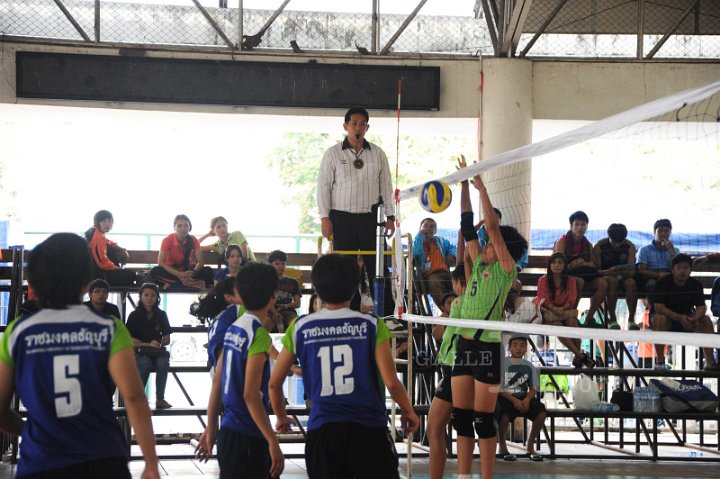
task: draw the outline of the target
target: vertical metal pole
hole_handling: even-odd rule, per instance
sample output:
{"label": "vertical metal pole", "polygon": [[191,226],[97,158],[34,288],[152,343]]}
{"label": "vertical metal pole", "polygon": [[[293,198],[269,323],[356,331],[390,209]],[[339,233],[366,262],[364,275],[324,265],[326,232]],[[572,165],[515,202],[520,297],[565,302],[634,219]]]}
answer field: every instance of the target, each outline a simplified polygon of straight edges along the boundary
{"label": "vertical metal pole", "polygon": [[376,217],[377,221],[376,234],[376,269],[374,281],[374,311],[377,316],[384,316],[384,294],[385,290],[384,286],[384,264],[385,230],[385,217],[383,209],[384,204],[382,196],[380,196],[377,205],[377,213]]}
{"label": "vertical metal pole", "polygon": [[637,25],[637,42],[636,59],[642,60],[644,55],[644,0],[638,0]]}
{"label": "vertical metal pole", "polygon": [[371,32],[371,52],[376,55],[379,49],[380,41],[379,15],[380,0],[372,0],[372,9]]}
{"label": "vertical metal pole", "polygon": [[242,49],[243,37],[244,14],[243,0],[239,0],[238,17],[238,44],[240,49]]}
{"label": "vertical metal pole", "polygon": [[95,40],[96,44],[100,42],[100,0],[95,0],[94,13],[94,24]]}

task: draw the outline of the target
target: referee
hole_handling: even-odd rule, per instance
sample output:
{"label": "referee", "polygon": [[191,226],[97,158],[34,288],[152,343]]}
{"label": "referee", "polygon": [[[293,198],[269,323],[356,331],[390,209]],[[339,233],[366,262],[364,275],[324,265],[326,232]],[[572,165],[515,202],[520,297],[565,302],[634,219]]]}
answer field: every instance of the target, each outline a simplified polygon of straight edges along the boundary
{"label": "referee", "polygon": [[[342,142],[328,149],[323,156],[317,190],[317,200],[323,237],[333,241],[335,250],[375,250],[376,206],[379,196],[383,198],[386,217],[386,231],[388,238],[394,234],[394,205],[392,201],[392,184],[388,160],[386,154],[380,147],[365,140],[365,135],[369,128],[369,114],[365,108],[355,107],[348,110],[345,115],[343,127],[348,134]],[[375,257],[367,254],[363,258],[369,279],[371,283],[375,276]]]}

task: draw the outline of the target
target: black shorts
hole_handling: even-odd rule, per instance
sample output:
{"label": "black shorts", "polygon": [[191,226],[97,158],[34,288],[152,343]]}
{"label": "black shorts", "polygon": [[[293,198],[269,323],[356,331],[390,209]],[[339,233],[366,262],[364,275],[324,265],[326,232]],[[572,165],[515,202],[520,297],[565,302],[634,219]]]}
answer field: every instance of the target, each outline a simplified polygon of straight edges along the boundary
{"label": "black shorts", "polygon": [[263,438],[246,435],[222,427],[217,434],[217,453],[221,479],[241,478],[254,479],[268,479],[271,462],[267,441]]}
{"label": "black shorts", "polygon": [[441,365],[440,368],[441,378],[439,383],[436,388],[435,397],[442,400],[452,404],[452,391],[451,386],[452,366]]}
{"label": "black shorts", "polygon": [[[682,324],[678,321],[672,320],[668,318],[668,320],[670,323],[670,327],[669,332],[695,332],[695,329],[691,329],[687,330],[683,328]],[[655,330],[654,323],[654,314],[650,316],[650,325],[651,329]]]}
{"label": "black shorts", "polygon": [[309,479],[352,479],[398,479],[398,456],[394,445],[386,428],[368,428],[358,423],[345,422],[326,424],[317,429],[308,432],[305,450],[305,457]]}
{"label": "black shorts", "polygon": [[22,476],[25,479],[91,479],[100,477],[110,479],[130,479],[131,475],[129,471],[127,457],[114,457],[90,462],[81,463],[60,469],[55,469]]}
{"label": "black shorts", "polygon": [[523,413],[519,411],[513,406],[512,402],[499,396],[496,408],[496,417],[499,419],[502,415],[507,415],[511,421],[518,417],[524,417],[533,421],[539,414],[546,412],[546,408],[542,402],[537,398],[532,398],[527,412]]}
{"label": "black shorts", "polygon": [[452,371],[452,376],[460,376],[471,375],[477,381],[488,384],[499,384],[501,380],[501,373],[502,351],[501,343],[493,343],[459,337],[456,349],[456,353],[455,364]]}

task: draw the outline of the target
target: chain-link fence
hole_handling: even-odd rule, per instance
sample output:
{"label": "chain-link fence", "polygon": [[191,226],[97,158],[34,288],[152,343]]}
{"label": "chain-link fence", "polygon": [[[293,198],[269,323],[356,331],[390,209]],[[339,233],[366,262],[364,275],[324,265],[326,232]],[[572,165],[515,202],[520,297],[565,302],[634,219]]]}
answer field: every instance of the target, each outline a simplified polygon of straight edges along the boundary
{"label": "chain-link fence", "polygon": [[674,58],[717,59],[720,55],[720,2],[703,0],[541,0],[533,3],[517,50],[518,56],[539,57],[544,56],[590,58]]}
{"label": "chain-link fence", "polygon": [[[468,2],[461,14],[439,15],[437,8],[413,16],[413,8],[378,15],[375,23],[371,13],[331,12],[287,10],[280,12],[268,9],[237,9],[237,1],[229,8],[211,7],[206,0],[179,5],[165,4],[174,0],[140,3],[85,0],[0,0],[0,35],[81,41],[92,43],[144,45],[181,45],[191,47],[214,47],[236,50],[243,44],[258,50],[284,50],[300,52],[337,51],[368,53],[424,53],[492,56],[499,53],[490,33],[502,37],[505,30],[503,23],[510,24],[512,8],[504,15],[491,13],[489,23],[480,3],[504,6],[504,0]],[[531,57],[623,58],[680,58],[717,59],[720,55],[720,0],[535,0],[529,10],[517,47],[509,54]]]}

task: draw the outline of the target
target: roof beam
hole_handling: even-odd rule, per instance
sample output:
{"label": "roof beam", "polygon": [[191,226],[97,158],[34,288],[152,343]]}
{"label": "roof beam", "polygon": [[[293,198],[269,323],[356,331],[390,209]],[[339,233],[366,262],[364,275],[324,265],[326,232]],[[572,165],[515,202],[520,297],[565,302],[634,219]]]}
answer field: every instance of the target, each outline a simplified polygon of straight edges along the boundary
{"label": "roof beam", "polygon": [[555,7],[544,21],[538,30],[519,55],[519,57],[525,57],[529,51],[534,45],[541,35],[544,34],[549,25],[553,21],[564,6],[568,0],[559,0]]}
{"label": "roof beam", "polygon": [[515,0],[510,17],[508,19],[504,34],[500,51],[500,55],[510,57],[514,56],[523,30],[524,25],[531,7],[533,0]]}
{"label": "roof beam", "polygon": [[231,40],[230,40],[217,23],[209,14],[205,8],[200,4],[198,0],[192,0],[195,5],[211,26],[222,39],[231,50],[234,50],[235,46]]}
{"label": "roof beam", "polygon": [[491,9],[489,5],[488,0],[481,0],[485,18],[488,26],[488,30],[491,40],[495,56],[498,56],[498,41],[496,17]]}
{"label": "roof beam", "polygon": [[83,39],[84,41],[89,42],[93,42],[90,38],[80,25],[71,14],[64,5],[61,0],[54,0],[55,3],[68,20],[73,26]]}
{"label": "roof beam", "polygon": [[391,47],[412,21],[417,15],[428,0],[420,0],[415,8],[408,16],[382,49],[380,52],[380,55],[386,55]]}
{"label": "roof beam", "polygon": [[689,14],[693,12],[698,5],[701,0],[695,0],[682,14],[670,28],[657,43],[645,58],[648,59],[652,59],[668,39],[677,29],[683,21],[687,18]]}

